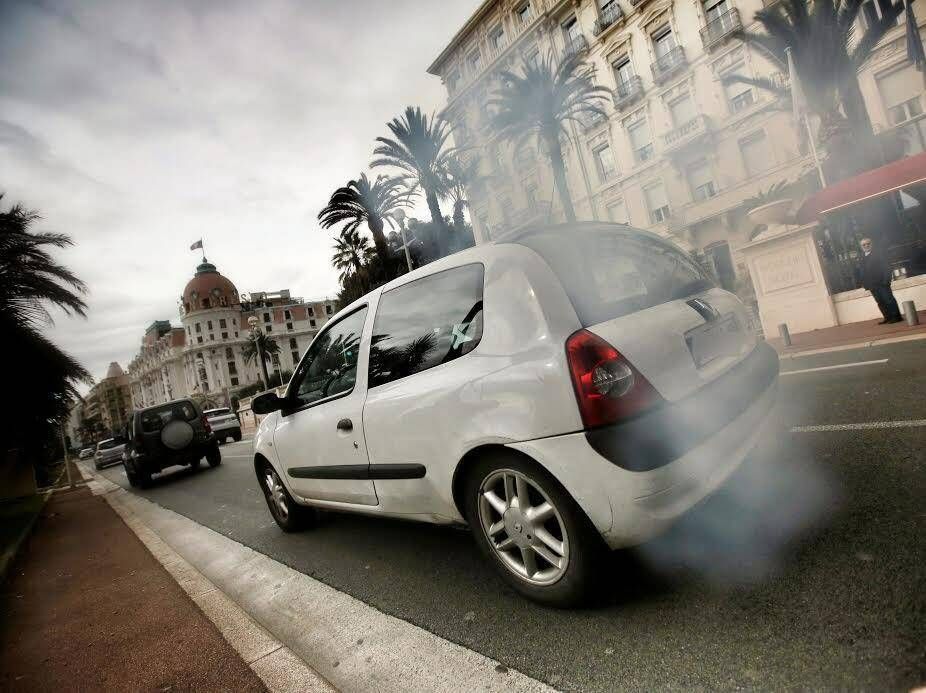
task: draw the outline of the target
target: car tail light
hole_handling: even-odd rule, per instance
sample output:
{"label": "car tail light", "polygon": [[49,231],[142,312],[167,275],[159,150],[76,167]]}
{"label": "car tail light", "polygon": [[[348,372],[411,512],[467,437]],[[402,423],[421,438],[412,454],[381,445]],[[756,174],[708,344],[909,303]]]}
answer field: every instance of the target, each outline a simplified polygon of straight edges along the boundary
{"label": "car tail light", "polygon": [[613,423],[632,417],[662,402],[662,398],[645,377],[611,345],[601,338],[584,329],[576,332],[567,339],[566,346],[567,358],[583,423],[587,429]]}
{"label": "car tail light", "polygon": [[202,424],[206,433],[212,433],[212,427],[204,413],[201,417]]}

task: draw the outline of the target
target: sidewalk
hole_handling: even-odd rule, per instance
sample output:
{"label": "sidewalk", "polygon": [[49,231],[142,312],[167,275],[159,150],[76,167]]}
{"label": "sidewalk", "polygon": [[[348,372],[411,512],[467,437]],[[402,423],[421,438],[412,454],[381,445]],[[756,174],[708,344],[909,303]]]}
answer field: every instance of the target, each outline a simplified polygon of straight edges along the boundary
{"label": "sidewalk", "polygon": [[926,339],[926,310],[918,312],[920,324],[913,327],[909,326],[904,322],[886,325],[879,325],[877,320],[865,321],[805,332],[791,335],[792,346],[785,347],[781,338],[776,335],[766,335],[768,343],[776,349],[780,355],[793,354],[818,350],[835,350],[841,348],[874,346],[878,344],[917,339]]}
{"label": "sidewalk", "polygon": [[65,689],[78,690],[265,691],[265,686],[182,589],[103,499],[82,488],[56,493],[47,504],[30,539],[14,563],[7,582],[0,589],[0,690],[24,691]]}

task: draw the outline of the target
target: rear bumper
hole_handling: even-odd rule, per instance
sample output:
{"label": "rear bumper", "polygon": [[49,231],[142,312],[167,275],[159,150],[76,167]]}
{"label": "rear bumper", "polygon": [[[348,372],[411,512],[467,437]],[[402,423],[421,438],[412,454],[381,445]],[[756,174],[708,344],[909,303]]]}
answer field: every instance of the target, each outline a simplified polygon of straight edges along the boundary
{"label": "rear bumper", "polygon": [[[647,440],[663,439],[664,445],[656,449],[658,464],[644,464],[639,454],[629,455],[645,469],[638,471],[625,468],[627,456],[619,457],[621,466],[600,454],[584,432],[508,445],[536,459],[554,475],[580,505],[612,549],[639,544],[667,529],[672,522],[722,484],[751,452],[763,430],[777,393],[777,356],[775,356],[775,370],[769,381],[754,380],[762,389],[750,393],[747,401],[741,401],[738,413],[727,419],[714,406],[720,424],[704,435],[689,437],[695,429],[675,428],[657,419],[651,421],[654,430],[648,432]],[[608,450],[629,451],[623,441],[610,441]],[[666,450],[672,450],[672,458],[667,460]],[[768,354],[760,354],[763,361]]]}
{"label": "rear bumper", "polygon": [[150,473],[156,473],[171,466],[188,465],[203,458],[217,444],[214,435],[210,434],[208,438],[198,442],[184,450],[176,452],[166,452],[155,454],[149,454],[144,452],[137,454],[130,460],[130,464],[137,469],[142,469]]}

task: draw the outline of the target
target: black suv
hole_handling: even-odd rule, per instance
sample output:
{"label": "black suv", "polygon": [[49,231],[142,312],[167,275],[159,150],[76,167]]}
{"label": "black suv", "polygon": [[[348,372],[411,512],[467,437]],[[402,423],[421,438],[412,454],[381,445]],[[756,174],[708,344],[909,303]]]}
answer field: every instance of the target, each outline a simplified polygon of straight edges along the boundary
{"label": "black suv", "polygon": [[151,475],[173,465],[186,465],[197,468],[204,456],[211,467],[220,465],[221,457],[218,442],[206,417],[193,400],[182,399],[151,407],[133,412],[127,426],[128,439],[124,465],[129,482],[133,486],[145,487],[151,483]]}

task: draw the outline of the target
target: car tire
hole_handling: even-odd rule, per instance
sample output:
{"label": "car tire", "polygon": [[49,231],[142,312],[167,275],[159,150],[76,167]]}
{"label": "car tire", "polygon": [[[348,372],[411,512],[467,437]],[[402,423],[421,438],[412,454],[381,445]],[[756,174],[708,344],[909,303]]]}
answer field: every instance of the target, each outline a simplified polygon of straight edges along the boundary
{"label": "car tire", "polygon": [[139,486],[138,480],[136,475],[134,471],[126,464],[125,470],[127,479],[129,483],[130,487],[134,488]]}
{"label": "car tire", "polygon": [[[601,574],[600,568],[606,550],[599,534],[585,514],[566,491],[550,474],[528,459],[514,454],[494,453],[483,458],[470,468],[464,481],[464,511],[476,543],[497,569],[504,580],[522,595],[536,602],[555,607],[573,607],[594,598]],[[524,502],[518,499],[526,493],[528,499],[526,515],[519,514]]]}
{"label": "car tire", "polygon": [[258,482],[262,490],[270,512],[275,521],[284,532],[291,533],[300,531],[314,525],[318,516],[315,509],[301,505],[295,502],[276,472],[269,463],[264,462],[258,473]]}
{"label": "car tire", "polygon": [[221,462],[221,454],[217,441],[209,450],[206,455],[206,459],[210,467],[214,468],[218,466]]}
{"label": "car tire", "polygon": [[135,475],[138,487],[142,489],[146,489],[150,487],[152,483],[152,477],[150,472],[146,470],[142,469],[143,470],[136,470]]}
{"label": "car tire", "polygon": [[198,458],[192,461],[191,461],[189,466],[191,470],[198,470],[201,465],[201,460],[202,459]]}

